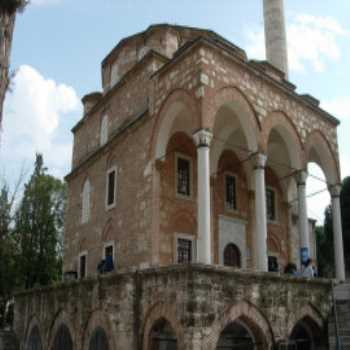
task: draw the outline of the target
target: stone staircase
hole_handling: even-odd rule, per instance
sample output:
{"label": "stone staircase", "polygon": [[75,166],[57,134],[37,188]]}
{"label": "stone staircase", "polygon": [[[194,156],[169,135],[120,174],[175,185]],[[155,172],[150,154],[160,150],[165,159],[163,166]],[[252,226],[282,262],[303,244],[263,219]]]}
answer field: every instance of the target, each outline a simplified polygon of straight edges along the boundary
{"label": "stone staircase", "polygon": [[335,287],[334,293],[336,306],[338,325],[338,332],[341,346],[337,348],[336,345],[336,341],[335,318],[334,313],[330,316],[328,325],[329,345],[329,350],[350,350],[350,283],[345,283],[339,285]]}

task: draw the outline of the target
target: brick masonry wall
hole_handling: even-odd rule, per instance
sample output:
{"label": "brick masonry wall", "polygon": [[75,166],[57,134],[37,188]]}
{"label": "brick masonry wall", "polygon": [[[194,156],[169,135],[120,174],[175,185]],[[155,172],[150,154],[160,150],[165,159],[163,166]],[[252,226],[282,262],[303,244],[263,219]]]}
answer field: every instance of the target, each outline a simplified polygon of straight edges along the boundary
{"label": "brick masonry wall", "polygon": [[[69,192],[69,205],[66,218],[65,243],[65,269],[76,269],[79,251],[89,250],[88,264],[90,273],[95,274],[97,263],[102,255],[102,243],[114,239],[116,243],[118,266],[138,266],[142,264],[168,264],[174,261],[175,251],[174,236],[176,232],[196,235],[197,215],[196,192],[196,152],[191,136],[200,126],[214,129],[220,103],[232,101],[245,101],[244,112],[251,117],[250,125],[256,134],[256,143],[259,151],[267,152],[268,132],[273,125],[272,112],[277,111],[283,115],[281,123],[289,130],[294,130],[296,140],[300,140],[300,157],[304,166],[309,136],[318,131],[322,133],[337,163],[336,126],[300,101],[300,97],[292,96],[261,73],[219,48],[201,44],[183,50],[169,63],[165,64],[156,59],[147,60],[120,85],[108,92],[103,103],[86,118],[75,134],[74,161],[74,173],[68,178]],[[242,165],[239,171],[245,173],[240,182],[238,192],[241,208],[235,213],[229,213],[223,207],[223,180],[218,176],[212,178],[212,203],[213,261],[218,263],[218,216],[222,215],[246,221],[247,243],[253,257],[254,207],[254,192],[251,166]],[[290,239],[295,229],[290,208],[286,204],[287,187],[278,181],[276,174],[269,170],[265,173],[267,184],[277,188],[278,223],[269,223],[270,247],[279,249],[282,263],[297,259],[297,239]],[[192,157],[193,163],[193,196],[189,201],[175,197],[175,160],[174,153],[177,149]],[[117,206],[108,212],[105,208],[106,172],[111,161],[118,165]],[[183,105],[174,121],[162,159],[155,159],[156,145],[165,119],[171,117],[174,105]],[[92,186],[92,216],[90,222],[81,226],[81,194],[83,184],[88,175]],[[98,145],[100,117],[107,110],[110,117],[110,142],[101,150]],[[118,137],[113,137],[114,132],[147,106],[149,114]],[[82,161],[93,152],[97,152],[89,161]],[[185,126],[186,130],[176,129],[180,124]],[[249,258],[248,267],[253,266],[253,261]],[[237,154],[231,159],[242,158]]]}

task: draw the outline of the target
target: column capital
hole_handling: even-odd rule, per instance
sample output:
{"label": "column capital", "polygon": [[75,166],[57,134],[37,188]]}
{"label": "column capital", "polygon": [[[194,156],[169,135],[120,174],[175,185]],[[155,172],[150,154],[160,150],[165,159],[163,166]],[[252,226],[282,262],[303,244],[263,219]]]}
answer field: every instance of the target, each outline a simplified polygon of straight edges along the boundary
{"label": "column capital", "polygon": [[304,169],[302,169],[297,171],[296,171],[295,175],[295,179],[296,179],[298,185],[306,185],[306,181],[308,176],[308,172]]}
{"label": "column capital", "polygon": [[197,147],[209,147],[211,143],[213,136],[213,135],[209,130],[205,129],[200,129],[193,134],[193,138]]}
{"label": "column capital", "polygon": [[338,198],[340,197],[341,189],[341,185],[339,184],[335,184],[333,185],[329,185],[328,187],[330,194],[332,198]]}
{"label": "column capital", "polygon": [[252,155],[251,158],[252,164],[253,162],[254,169],[264,169],[266,165],[267,157],[265,154],[261,153],[256,153]]}

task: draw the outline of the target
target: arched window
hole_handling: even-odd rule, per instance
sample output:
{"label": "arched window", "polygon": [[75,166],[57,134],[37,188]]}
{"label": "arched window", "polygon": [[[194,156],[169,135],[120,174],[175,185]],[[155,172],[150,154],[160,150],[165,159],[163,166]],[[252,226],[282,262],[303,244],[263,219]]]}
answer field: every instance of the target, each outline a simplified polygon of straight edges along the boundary
{"label": "arched window", "polygon": [[42,350],[42,344],[39,329],[36,325],[31,331],[26,348],[26,350]]}
{"label": "arched window", "polygon": [[53,350],[72,350],[73,348],[73,343],[69,330],[66,325],[61,325],[58,330],[55,336],[53,347]]}
{"label": "arched window", "polygon": [[107,350],[109,349],[107,337],[105,332],[102,328],[98,327],[93,333],[90,339],[89,346],[89,350]]}
{"label": "arched window", "polygon": [[177,339],[174,331],[168,321],[162,318],[157,321],[152,328],[150,335],[150,345],[149,349],[154,350],[177,350]]}
{"label": "arched window", "polygon": [[107,143],[108,139],[108,115],[106,114],[102,116],[100,127],[100,145],[102,146]]}
{"label": "arched window", "polygon": [[86,179],[83,187],[82,198],[82,209],[81,222],[84,223],[88,222],[90,217],[90,201],[91,191],[91,187],[89,179]]}
{"label": "arched window", "polygon": [[241,267],[241,256],[239,248],[235,245],[235,244],[231,243],[227,245],[224,250],[224,265],[227,266],[237,267]]}

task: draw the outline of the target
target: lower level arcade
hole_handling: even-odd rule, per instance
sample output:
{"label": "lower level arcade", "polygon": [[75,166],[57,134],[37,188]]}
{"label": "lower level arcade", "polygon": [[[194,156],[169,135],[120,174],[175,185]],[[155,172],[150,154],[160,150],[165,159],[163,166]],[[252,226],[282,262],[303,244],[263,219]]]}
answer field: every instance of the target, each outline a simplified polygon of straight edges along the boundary
{"label": "lower level arcade", "polygon": [[329,296],[331,286],[329,280],[297,278],[270,273],[247,273],[227,267],[209,266],[197,264],[171,266],[162,268],[112,273],[97,279],[89,279],[64,284],[54,287],[39,289],[17,295],[15,314],[15,330],[23,350],[78,350],[82,349],[95,350],[133,349],[154,350],[276,349],[327,349],[327,320],[330,309]]}

